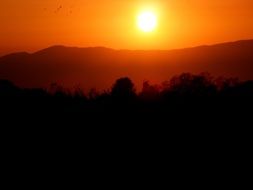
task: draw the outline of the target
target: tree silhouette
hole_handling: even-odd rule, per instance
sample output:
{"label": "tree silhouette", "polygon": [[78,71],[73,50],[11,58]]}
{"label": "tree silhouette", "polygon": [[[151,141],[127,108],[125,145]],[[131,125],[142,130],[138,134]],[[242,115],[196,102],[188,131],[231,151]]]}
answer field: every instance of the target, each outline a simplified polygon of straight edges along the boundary
{"label": "tree silhouette", "polygon": [[140,94],[140,98],[146,101],[149,101],[157,99],[159,97],[160,89],[158,85],[150,85],[149,81],[144,81],[143,84],[142,90]]}
{"label": "tree silhouette", "polygon": [[0,96],[8,96],[17,95],[20,91],[21,90],[17,87],[11,82],[7,80],[0,80]]}
{"label": "tree silhouette", "polygon": [[116,98],[117,99],[131,100],[132,99],[135,97],[136,97],[136,91],[134,85],[134,83],[127,77],[123,78],[121,78],[116,81],[112,88],[111,93],[112,97]]}
{"label": "tree silhouette", "polygon": [[212,79],[209,74],[203,73],[205,74],[195,75],[188,73],[184,73],[180,75],[173,77],[172,78],[169,83],[168,88],[170,89],[164,89],[171,93],[175,93],[176,95],[183,96],[202,96],[211,95],[215,93],[216,91],[216,87],[213,82]]}
{"label": "tree silhouette", "polygon": [[38,115],[57,114],[61,115],[64,113],[70,114],[71,113],[80,113],[81,117],[88,113],[85,118],[93,115],[97,116],[95,113],[102,115],[112,115],[126,111],[129,113],[137,113],[146,117],[145,113],[159,114],[168,112],[171,114],[184,112],[185,115],[192,113],[197,110],[201,110],[196,113],[208,113],[213,114],[210,108],[215,108],[216,112],[233,114],[234,110],[244,110],[245,106],[253,105],[253,81],[240,82],[233,79],[220,78],[218,81],[207,74],[194,75],[189,73],[183,73],[182,75],[176,76],[169,81],[164,82],[162,86],[152,85],[147,81],[144,81],[142,90],[137,96],[134,84],[130,79],[126,77],[118,79],[114,84],[110,90],[100,93],[95,90],[91,90],[87,97],[80,88],[75,89],[74,93],[70,93],[62,87],[55,84],[48,90],[42,89],[25,89],[17,87],[10,82],[5,80],[0,80],[0,103],[1,107],[0,111],[4,113],[14,113],[18,114],[23,113],[27,115],[35,113]]}

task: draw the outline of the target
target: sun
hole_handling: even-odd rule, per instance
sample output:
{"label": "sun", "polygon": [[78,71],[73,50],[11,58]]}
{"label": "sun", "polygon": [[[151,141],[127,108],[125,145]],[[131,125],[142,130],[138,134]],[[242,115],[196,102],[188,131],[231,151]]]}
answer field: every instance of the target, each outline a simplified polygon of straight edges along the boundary
{"label": "sun", "polygon": [[150,32],[154,30],[157,26],[157,17],[154,13],[150,11],[145,11],[147,12],[143,12],[139,14],[137,20],[137,24],[140,30],[142,30],[144,32]]}

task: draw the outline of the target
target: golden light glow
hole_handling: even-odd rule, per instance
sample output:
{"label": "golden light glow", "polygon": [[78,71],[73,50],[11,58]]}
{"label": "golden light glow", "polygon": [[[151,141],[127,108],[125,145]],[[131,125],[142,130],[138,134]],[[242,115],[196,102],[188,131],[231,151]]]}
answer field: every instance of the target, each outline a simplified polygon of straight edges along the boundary
{"label": "golden light glow", "polygon": [[[220,43],[221,42],[236,41],[242,39],[253,39],[253,0],[188,0],[177,1],[155,0],[81,0],[62,0],[58,1],[48,0],[1,0],[0,11],[0,21],[1,25],[0,34],[0,56],[6,54],[22,51],[34,52],[41,49],[57,44],[61,44],[67,46],[90,47],[102,46],[117,49],[174,49]],[[151,13],[155,19],[155,24],[145,24],[146,22],[141,15],[147,12]]]}
{"label": "golden light glow", "polygon": [[140,29],[144,32],[150,32],[154,30],[155,30],[155,29],[157,25],[157,19],[156,15],[152,12],[150,12],[146,11],[148,12],[143,12],[138,15],[137,23],[139,28]]}

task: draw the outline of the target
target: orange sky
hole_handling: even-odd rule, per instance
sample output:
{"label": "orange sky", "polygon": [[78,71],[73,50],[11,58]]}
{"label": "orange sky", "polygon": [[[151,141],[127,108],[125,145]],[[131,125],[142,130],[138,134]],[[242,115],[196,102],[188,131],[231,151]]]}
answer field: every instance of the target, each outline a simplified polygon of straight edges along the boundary
{"label": "orange sky", "polygon": [[[142,0],[36,0],[2,0],[0,4],[0,55],[15,51],[35,51],[53,45],[60,44],[68,46],[104,46],[119,49],[167,49],[178,48],[245,39],[253,38],[253,0]],[[136,25],[136,17],[140,11],[150,9],[157,13],[158,19],[158,27],[154,32],[146,34],[140,31]]]}

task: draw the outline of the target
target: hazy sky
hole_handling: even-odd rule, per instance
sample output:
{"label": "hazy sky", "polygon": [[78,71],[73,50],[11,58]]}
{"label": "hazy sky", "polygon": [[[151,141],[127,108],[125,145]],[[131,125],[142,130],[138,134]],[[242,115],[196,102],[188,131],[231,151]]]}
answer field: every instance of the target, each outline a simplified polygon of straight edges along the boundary
{"label": "hazy sky", "polygon": [[[177,48],[230,41],[253,38],[253,0],[149,0],[1,0],[0,7],[0,55],[14,51],[33,51],[53,45],[60,44],[70,46],[104,46],[119,49],[166,49]],[[150,9],[156,13],[158,17],[158,28],[153,33],[145,34],[136,27],[136,16],[144,9]]]}

